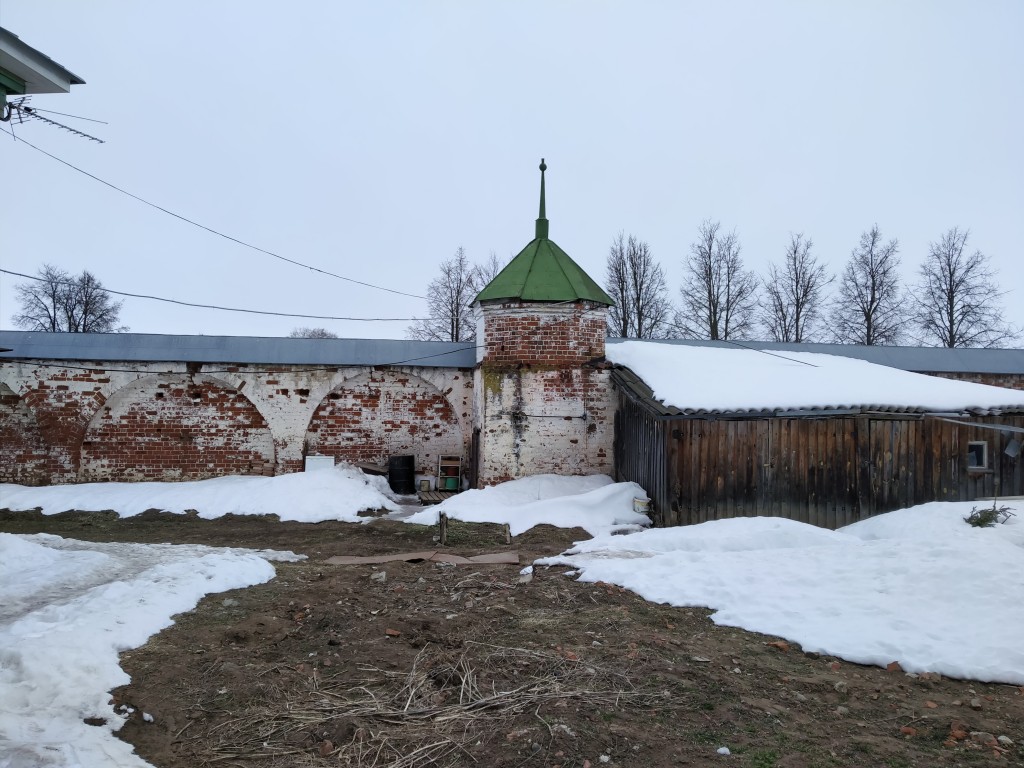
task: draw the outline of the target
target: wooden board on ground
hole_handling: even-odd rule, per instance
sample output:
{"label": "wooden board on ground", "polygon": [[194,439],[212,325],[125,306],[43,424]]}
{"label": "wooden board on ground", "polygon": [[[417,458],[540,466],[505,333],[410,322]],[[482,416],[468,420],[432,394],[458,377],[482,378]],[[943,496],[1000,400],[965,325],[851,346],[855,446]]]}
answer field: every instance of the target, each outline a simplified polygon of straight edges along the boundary
{"label": "wooden board on ground", "polygon": [[489,553],[468,557],[432,550],[427,551],[369,556],[336,556],[326,559],[325,563],[335,565],[362,564],[377,564],[396,561],[420,561],[445,562],[457,564],[519,564],[519,551]]}
{"label": "wooden board on ground", "polygon": [[364,472],[373,475],[384,476],[388,474],[388,469],[387,467],[369,463],[355,463],[355,466]]}
{"label": "wooden board on ground", "polygon": [[420,491],[418,495],[421,505],[430,505],[437,504],[451,497],[456,495],[456,492],[438,491]]}

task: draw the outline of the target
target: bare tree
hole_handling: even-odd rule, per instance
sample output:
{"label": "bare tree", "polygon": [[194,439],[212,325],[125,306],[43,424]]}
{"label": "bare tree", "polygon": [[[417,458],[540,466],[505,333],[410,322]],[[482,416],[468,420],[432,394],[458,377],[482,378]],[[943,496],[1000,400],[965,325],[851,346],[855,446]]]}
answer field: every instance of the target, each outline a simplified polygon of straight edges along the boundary
{"label": "bare tree", "polygon": [[338,339],[338,335],[333,332],[321,327],[312,328],[308,327],[296,327],[289,334],[289,338],[302,338],[325,339]]}
{"label": "bare tree", "polygon": [[422,318],[407,329],[408,338],[422,340],[463,342],[473,340],[475,336],[475,319],[470,305],[478,292],[479,269],[471,264],[463,248],[459,247],[453,257],[440,264],[440,275],[429,283],[427,291],[428,317]]}
{"label": "bare tree", "polygon": [[813,241],[800,233],[790,235],[790,242],[786,249],[782,266],[771,264],[767,276],[762,280],[764,290],[760,304],[760,320],[773,341],[802,342],[813,341],[820,320],[826,287],[833,279],[812,254]]}
{"label": "bare tree", "polygon": [[102,333],[128,331],[127,327],[118,326],[120,310],[124,302],[112,300],[111,295],[90,272],[85,271],[75,278],[65,271],[49,265],[42,265],[34,282],[17,285],[15,289],[22,311],[12,316],[12,322],[18,327],[33,331],[60,332]]}
{"label": "bare tree", "polygon": [[859,245],[853,252],[840,277],[837,295],[833,302],[830,316],[834,341],[867,345],[886,345],[898,343],[904,334],[908,316],[905,306],[905,295],[900,283],[899,272],[898,242],[895,238],[884,244],[877,224],[861,235]]}
{"label": "bare tree", "polygon": [[33,331],[56,332],[67,331],[63,309],[68,288],[72,281],[68,273],[47,264],[38,270],[39,278],[37,282],[16,285],[15,290],[22,310],[11,318],[15,326]]}
{"label": "bare tree", "polygon": [[625,338],[637,338],[646,339],[663,337],[670,322],[671,306],[667,298],[667,287],[662,267],[654,260],[648,244],[631,234],[628,238],[620,231],[609,250],[606,271],[606,287],[609,295],[615,302],[609,313],[608,334]]}
{"label": "bare tree", "polygon": [[476,265],[474,269],[473,279],[476,292],[481,290],[494,279],[497,275],[505,266],[498,258],[496,253],[492,250],[489,255],[488,259],[482,264]]}
{"label": "bare tree", "polygon": [[919,269],[921,280],[915,291],[915,318],[925,341],[946,347],[997,347],[1018,337],[1019,331],[1005,322],[999,302],[1004,293],[998,290],[995,270],[990,267],[988,258],[978,250],[968,254],[967,247],[969,231],[953,227],[936,243],[930,243],[929,254]]}
{"label": "bare tree", "polygon": [[67,311],[69,332],[89,332],[98,333],[126,331],[126,327],[118,326],[120,309],[123,305],[123,301],[113,301],[110,294],[104,290],[99,280],[88,271],[84,271],[75,281]]}
{"label": "bare tree", "polygon": [[748,335],[754,323],[758,283],[755,274],[744,269],[740,254],[741,249],[735,231],[723,235],[720,230],[720,223],[706,220],[700,225],[698,240],[691,245],[691,255],[683,262],[684,278],[681,290],[682,310],[676,313],[674,326],[677,332],[685,337],[721,340],[744,338]]}

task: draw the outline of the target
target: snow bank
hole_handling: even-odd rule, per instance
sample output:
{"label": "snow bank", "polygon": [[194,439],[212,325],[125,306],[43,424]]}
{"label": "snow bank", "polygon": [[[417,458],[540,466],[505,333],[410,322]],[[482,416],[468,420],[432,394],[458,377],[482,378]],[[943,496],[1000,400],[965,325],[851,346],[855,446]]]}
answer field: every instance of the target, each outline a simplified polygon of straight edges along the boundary
{"label": "snow bank", "polygon": [[360,511],[379,509],[397,510],[398,506],[383,477],[370,476],[349,465],[339,465],[332,469],[288,474],[272,477],[230,476],[198,481],[174,482],[96,483],[40,487],[0,484],[0,507],[20,511],[42,508],[43,514],[54,514],[73,509],[90,511],[113,510],[123,517],[130,517],[151,509],[180,513],[193,508],[202,518],[211,519],[227,514],[246,515],[278,514],[283,521],[316,522],[328,520],[364,522],[370,518],[357,516]]}
{"label": "snow bank", "polygon": [[627,536],[603,536],[579,543],[562,555],[537,561],[541,564],[564,564],[579,570],[581,581],[603,581],[623,586],[656,603],[713,608],[714,622],[778,636],[800,643],[805,650],[835,655],[857,663],[883,665],[897,660],[906,671],[940,673],[951,677],[1024,684],[1024,507],[1024,502],[1008,503],[1018,514],[1007,523],[986,529],[973,528],[962,521],[976,503],[934,503],[881,515],[834,532],[779,518],[737,518],[678,528],[648,530]]}
{"label": "snow bank", "polygon": [[[129,768],[148,765],[132,753],[132,747],[111,735],[123,722],[109,704],[109,689],[131,682],[118,663],[118,652],[143,645],[150,636],[171,624],[171,615],[192,609],[205,594],[263,583],[275,575],[267,558],[298,559],[290,553],[267,553],[262,556],[246,550],[191,546],[87,543],[48,535],[20,536],[0,533],[0,765],[21,768],[59,766],[115,766]],[[84,718],[104,718],[107,725],[99,727],[84,724]]]}
{"label": "snow bank", "polygon": [[446,512],[450,518],[471,522],[509,524],[512,535],[518,535],[539,524],[547,524],[564,528],[581,527],[593,536],[635,526],[648,526],[651,522],[647,516],[633,512],[633,498],[647,495],[637,483],[615,483],[606,475],[571,477],[546,474],[533,476],[478,490],[466,491],[404,519],[404,522],[428,525],[437,525],[439,512]]}

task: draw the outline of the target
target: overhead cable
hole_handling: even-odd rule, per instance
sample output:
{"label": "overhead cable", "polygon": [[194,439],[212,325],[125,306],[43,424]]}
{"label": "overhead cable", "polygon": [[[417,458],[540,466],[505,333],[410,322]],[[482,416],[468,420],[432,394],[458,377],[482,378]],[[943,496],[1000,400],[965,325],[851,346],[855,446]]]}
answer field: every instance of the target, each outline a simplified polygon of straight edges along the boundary
{"label": "overhead cable", "polygon": [[343,276],[278,254],[219,231],[151,202],[66,161],[15,135],[12,131],[0,129],[12,136],[15,140],[92,179],[143,204],[158,210],[179,220],[227,240],[282,261],[321,274],[358,285],[412,298],[425,299],[424,296],[405,292]]}
{"label": "overhead cable", "polygon": [[[746,350],[756,352],[791,362],[798,363],[810,367],[820,367],[817,365],[807,361],[798,359],[755,347],[745,345],[732,339],[710,340],[704,340],[692,339],[695,341],[717,341],[727,343]],[[672,327],[678,330],[683,330],[678,323],[667,323]]]}
{"label": "overhead cable", "polygon": [[[279,312],[229,307],[196,303],[156,296],[119,291],[102,287],[97,288],[103,292],[119,296],[151,300],[191,307],[252,314],[307,319],[342,321],[361,321],[365,322],[378,321],[416,321],[422,318],[375,317],[371,318],[327,316]],[[55,281],[0,268],[1,273],[37,281],[61,285],[75,285],[74,281]]]}

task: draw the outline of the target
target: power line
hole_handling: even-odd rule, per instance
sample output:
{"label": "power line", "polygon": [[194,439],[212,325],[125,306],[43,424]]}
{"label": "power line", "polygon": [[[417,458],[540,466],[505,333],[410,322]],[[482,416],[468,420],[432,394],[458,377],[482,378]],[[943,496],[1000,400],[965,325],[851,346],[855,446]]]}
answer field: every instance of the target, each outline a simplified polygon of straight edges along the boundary
{"label": "power line", "polygon": [[412,298],[425,299],[422,295],[413,294],[377,285],[347,277],[285,257],[221,232],[147,200],[86,171],[44,150],[4,129],[0,129],[22,143],[60,163],[110,188],[146,205],[191,225],[227,240],[288,263],[314,272],[362,286]]}
{"label": "power line", "polygon": [[[731,339],[723,339],[721,340],[707,340],[710,341],[716,341],[733,345],[746,350],[756,352],[791,362],[795,362],[810,367],[819,367],[813,363],[789,357],[776,353],[750,346],[747,346]],[[667,323],[672,327],[678,330],[683,330],[678,323]],[[695,339],[693,341],[705,341]],[[626,340],[632,340],[627,338]]]}
{"label": "power line", "polygon": [[726,339],[725,342],[736,346],[746,350],[757,352],[785,360],[787,361],[799,363],[807,366],[817,368],[819,366],[809,362],[789,357],[762,349],[746,346],[733,340]]}
{"label": "power line", "polygon": [[[386,317],[370,318],[326,316],[257,310],[196,303],[156,296],[132,293],[100,287],[97,289],[106,293],[126,297],[151,300],[191,307],[252,314],[309,319],[340,321],[415,321],[422,318],[404,318]],[[1,268],[0,273],[57,285],[75,285],[74,281],[49,280],[45,278],[25,274]]]}

